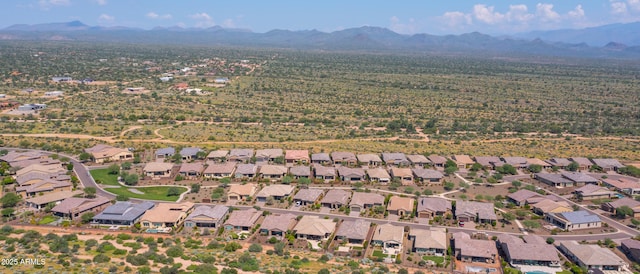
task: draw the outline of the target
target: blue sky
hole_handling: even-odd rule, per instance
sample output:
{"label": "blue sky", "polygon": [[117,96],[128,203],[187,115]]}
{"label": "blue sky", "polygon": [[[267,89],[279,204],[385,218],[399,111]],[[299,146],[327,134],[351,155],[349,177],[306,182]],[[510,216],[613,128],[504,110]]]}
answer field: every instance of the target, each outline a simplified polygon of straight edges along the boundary
{"label": "blue sky", "polygon": [[501,34],[540,30],[587,27],[613,23],[640,21],[640,0],[624,0],[500,1],[463,0],[447,1],[418,0],[396,1],[366,0],[325,0],[321,1],[291,0],[252,1],[242,0],[233,1],[187,0],[178,1],[152,0],[2,0],[3,7],[0,13],[0,29],[15,24],[33,24],[79,20],[88,25],[137,27],[147,29],[157,26],[208,27],[215,25],[231,28],[243,28],[258,32],[265,32],[274,29],[305,30],[315,29],[328,32],[354,27],[367,26],[385,27],[403,34],[425,33],[438,34],[456,34],[475,31],[490,34]]}

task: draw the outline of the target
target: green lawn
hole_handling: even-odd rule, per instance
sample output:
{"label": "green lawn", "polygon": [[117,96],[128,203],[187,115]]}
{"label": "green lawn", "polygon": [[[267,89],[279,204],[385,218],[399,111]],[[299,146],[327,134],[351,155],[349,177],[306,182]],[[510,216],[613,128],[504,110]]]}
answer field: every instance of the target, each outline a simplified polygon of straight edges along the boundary
{"label": "green lawn", "polygon": [[108,169],[96,169],[94,170],[90,170],[90,173],[96,182],[100,181],[105,185],[114,185],[118,186],[120,185],[117,181],[117,179],[118,175],[110,174],[108,174]]}
{"label": "green lawn", "polygon": [[134,188],[144,193],[145,194],[138,194],[131,192],[125,187],[115,188],[105,188],[105,191],[107,191],[117,195],[128,196],[126,197],[141,199],[157,200],[166,201],[176,201],[180,196],[167,196],[168,190],[172,187],[176,187],[180,189],[182,193],[187,191],[188,189],[184,187],[174,186],[158,186],[154,187],[146,187]]}
{"label": "green lawn", "polygon": [[382,250],[374,250],[372,255],[375,257],[378,257],[383,258],[388,256],[384,254],[383,254]]}
{"label": "green lawn", "polygon": [[47,215],[48,216],[44,216],[40,221],[39,219],[38,224],[42,225],[51,223],[52,222],[57,220],[57,218],[53,216]]}
{"label": "green lawn", "polygon": [[444,257],[436,256],[426,256],[426,255],[421,258],[424,260],[429,260],[435,262],[436,264],[440,263],[440,264],[444,262]]}

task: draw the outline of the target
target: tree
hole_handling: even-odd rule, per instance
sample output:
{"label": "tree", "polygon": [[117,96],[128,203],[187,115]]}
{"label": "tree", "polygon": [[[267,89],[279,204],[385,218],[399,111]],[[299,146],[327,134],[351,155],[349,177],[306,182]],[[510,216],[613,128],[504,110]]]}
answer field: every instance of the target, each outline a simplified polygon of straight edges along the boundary
{"label": "tree", "polygon": [[192,184],[191,187],[191,193],[199,193],[200,189],[201,185],[200,187],[200,184]]}
{"label": "tree", "polygon": [[453,182],[448,182],[448,181],[443,184],[445,190],[452,190],[455,186]]}
{"label": "tree", "polygon": [[628,206],[624,205],[626,206],[623,206],[616,208],[616,217],[621,218],[625,218],[628,216],[633,216],[634,214],[634,213],[633,209]]}
{"label": "tree", "polygon": [[13,208],[5,208],[3,209],[2,209],[1,213],[3,217],[9,217],[13,215],[15,211],[15,209]]}
{"label": "tree", "polygon": [[541,227],[540,223],[534,220],[526,220],[521,223],[525,226],[525,228],[529,230],[536,229]]}
{"label": "tree", "polygon": [[120,172],[120,166],[116,164],[113,164],[108,167],[108,174],[115,175],[119,174]]}
{"label": "tree", "polygon": [[281,242],[279,242],[274,245],[274,250],[275,254],[279,255],[280,256],[284,255],[284,252],[285,244]]}
{"label": "tree", "polygon": [[446,167],[444,170],[444,171],[446,175],[450,175],[454,173],[458,170],[457,166],[453,166],[455,167]]}
{"label": "tree", "polygon": [[174,258],[179,257],[180,257],[185,254],[184,253],[183,249],[177,246],[173,246],[169,248],[168,248],[166,252],[167,256]]}
{"label": "tree", "polygon": [[116,201],[128,201],[129,199],[129,197],[127,196],[121,195],[117,195],[116,197]]}
{"label": "tree", "polygon": [[123,170],[130,170],[132,166],[132,163],[130,162],[125,162],[121,164],[122,171]]}
{"label": "tree", "polygon": [[251,252],[257,253],[262,252],[263,249],[261,245],[254,243],[249,246],[248,251]]}
{"label": "tree", "polygon": [[4,177],[2,181],[2,185],[7,185],[16,183],[16,181],[13,177],[9,176],[5,176],[7,177]]}
{"label": "tree", "polygon": [[224,250],[228,252],[235,252],[237,250],[242,248],[242,247],[239,243],[235,242],[230,242],[225,245]]}
{"label": "tree", "polygon": [[168,189],[167,196],[179,196],[181,193],[180,189],[176,187],[172,187]]}
{"label": "tree", "polygon": [[318,274],[329,274],[331,273],[328,269],[324,268],[320,270],[319,269]]}
{"label": "tree", "polygon": [[310,179],[306,177],[301,177],[303,178],[298,179],[298,184],[302,186],[306,186],[310,184],[311,183],[311,179]]}
{"label": "tree", "polygon": [[483,166],[482,165],[478,163],[475,163],[471,166],[470,171],[474,171],[475,172],[479,171],[483,169]]}
{"label": "tree", "polygon": [[282,178],[282,183],[285,184],[291,184],[292,181],[293,183],[294,178],[292,176],[288,175],[287,175]]}
{"label": "tree", "polygon": [[84,188],[84,193],[86,198],[95,198],[96,196],[96,188],[92,187],[88,187]]}
{"label": "tree", "polygon": [[92,157],[92,155],[90,153],[84,152],[79,155],[79,160],[83,162],[90,160]]}
{"label": "tree", "polygon": [[92,212],[88,212],[81,215],[81,219],[82,223],[89,223],[93,218],[95,214]]}
{"label": "tree", "polygon": [[523,183],[517,180],[516,180],[511,183],[513,187],[514,186],[515,188],[519,188],[522,184]]}
{"label": "tree", "polygon": [[516,175],[517,173],[517,172],[516,168],[509,164],[505,164],[502,166],[500,166],[496,168],[496,171],[501,174],[505,174]]}
{"label": "tree", "polygon": [[530,166],[529,164],[528,170],[532,173],[538,173],[542,171],[542,166],[537,164],[531,164]]}
{"label": "tree", "polygon": [[139,178],[137,174],[126,174],[124,177],[125,184],[128,185],[136,185],[138,182]]}
{"label": "tree", "polygon": [[580,167],[578,163],[574,161],[573,161],[568,165],[567,165],[566,169],[569,171],[577,171],[579,168]]}
{"label": "tree", "polygon": [[511,213],[503,213],[502,215],[504,220],[511,222],[511,221],[515,220],[516,216]]}
{"label": "tree", "polygon": [[11,192],[7,192],[0,200],[1,204],[2,202],[2,207],[5,208],[12,207],[16,206],[21,199],[21,197],[15,193]]}
{"label": "tree", "polygon": [[553,244],[555,241],[555,239],[551,237],[549,237],[546,239],[546,243],[549,244]]}

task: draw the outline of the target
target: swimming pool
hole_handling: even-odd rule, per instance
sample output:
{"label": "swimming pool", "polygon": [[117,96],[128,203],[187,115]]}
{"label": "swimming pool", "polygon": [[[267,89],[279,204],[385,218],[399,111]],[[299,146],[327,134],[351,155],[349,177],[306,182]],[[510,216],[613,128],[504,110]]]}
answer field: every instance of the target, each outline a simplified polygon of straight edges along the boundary
{"label": "swimming pool", "polygon": [[529,272],[525,272],[525,274],[551,274],[543,271],[531,271]]}

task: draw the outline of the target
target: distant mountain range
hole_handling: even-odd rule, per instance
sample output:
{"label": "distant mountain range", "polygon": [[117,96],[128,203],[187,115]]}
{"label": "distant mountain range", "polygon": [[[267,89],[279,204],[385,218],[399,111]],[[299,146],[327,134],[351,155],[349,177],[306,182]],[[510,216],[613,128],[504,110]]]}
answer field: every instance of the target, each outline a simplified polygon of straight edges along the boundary
{"label": "distant mountain range", "polygon": [[229,29],[216,26],[209,28],[158,27],[150,30],[122,27],[105,27],[89,26],[78,21],[31,25],[13,25],[0,31],[0,40],[48,40],[167,44],[217,45],[347,51],[402,52],[461,54],[498,56],[502,55],[551,56],[599,58],[627,58],[640,59],[640,23],[610,25],[597,28],[536,32],[514,35],[510,37],[495,37],[475,32],[466,34],[441,36],[425,34],[405,35],[396,33],[386,28],[372,27],[359,27],[328,33],[315,30],[296,31],[282,30],[274,30],[264,33],[257,33],[242,29]]}

